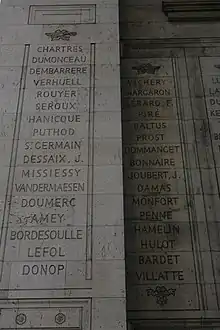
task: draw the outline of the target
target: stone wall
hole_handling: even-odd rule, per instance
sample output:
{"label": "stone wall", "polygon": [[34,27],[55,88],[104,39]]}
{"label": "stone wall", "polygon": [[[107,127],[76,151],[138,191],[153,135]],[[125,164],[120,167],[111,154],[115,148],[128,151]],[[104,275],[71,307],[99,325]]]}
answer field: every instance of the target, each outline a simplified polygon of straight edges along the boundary
{"label": "stone wall", "polygon": [[220,329],[219,309],[220,307],[219,274],[220,243],[219,238],[219,166],[220,64],[220,34],[219,5],[217,1],[173,2],[166,2],[165,13],[161,1],[120,0],[120,30],[122,55],[121,66],[122,92],[124,184],[127,279],[127,305],[128,319],[131,329],[192,329],[197,328]]}
{"label": "stone wall", "polygon": [[0,299],[0,329],[61,329],[104,330],[125,329],[125,282],[123,204],[121,138],[120,73],[118,11],[118,1],[27,0],[3,1],[0,11],[0,104],[1,111],[0,124],[0,191]]}

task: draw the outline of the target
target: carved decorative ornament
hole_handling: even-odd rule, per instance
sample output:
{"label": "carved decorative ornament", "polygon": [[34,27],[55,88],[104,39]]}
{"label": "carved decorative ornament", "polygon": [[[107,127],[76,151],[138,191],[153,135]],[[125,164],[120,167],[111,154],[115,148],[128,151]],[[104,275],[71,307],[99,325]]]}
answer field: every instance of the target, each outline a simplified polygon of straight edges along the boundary
{"label": "carved decorative ornament", "polygon": [[17,315],[15,320],[16,324],[21,325],[25,324],[27,320],[27,316],[25,314],[21,313]]}
{"label": "carved decorative ornament", "polygon": [[132,67],[132,70],[137,71],[137,73],[138,75],[147,73],[148,74],[156,74],[157,72],[161,67],[162,66],[154,66],[150,63],[146,63],[148,64],[143,64],[136,66]]}
{"label": "carved decorative ornament", "polygon": [[58,313],[55,317],[55,322],[60,325],[64,323],[66,321],[66,317],[65,314],[61,313]]}
{"label": "carved decorative ornament", "polygon": [[168,303],[168,297],[172,295],[173,296],[175,296],[176,292],[176,289],[168,289],[164,286],[157,286],[156,289],[154,289],[150,288],[146,290],[148,296],[151,296],[156,297],[156,303],[162,307]]}
{"label": "carved decorative ornament", "polygon": [[45,35],[51,38],[51,41],[60,40],[69,41],[71,36],[75,36],[78,34],[75,32],[70,32],[66,30],[61,30],[59,29],[57,30],[52,33],[45,33]]}

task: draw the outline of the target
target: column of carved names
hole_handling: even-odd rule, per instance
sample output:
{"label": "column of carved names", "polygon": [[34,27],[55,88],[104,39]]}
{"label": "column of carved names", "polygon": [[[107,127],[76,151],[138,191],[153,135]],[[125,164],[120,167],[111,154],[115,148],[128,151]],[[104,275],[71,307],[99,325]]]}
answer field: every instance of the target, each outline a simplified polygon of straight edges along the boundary
{"label": "column of carved names", "polygon": [[124,165],[125,212],[126,226],[126,242],[128,281],[128,310],[152,310],[160,308],[173,309],[189,308],[196,305],[196,295],[195,276],[189,219],[186,198],[186,188],[184,176],[183,149],[180,132],[180,119],[178,115],[172,65],[171,59],[148,59],[141,61],[127,60],[123,61],[131,70],[126,69],[129,74],[123,81],[123,131],[124,147],[123,151]]}
{"label": "column of carved names", "polygon": [[28,282],[30,286],[44,289],[52,287],[74,287],[77,280],[79,285],[85,275],[87,211],[87,195],[89,119],[90,67],[90,47],[83,45],[67,45],[39,45],[30,47],[26,78],[23,106],[20,114],[21,124],[19,135],[16,164],[14,175],[12,203],[10,212],[5,261],[12,261],[11,284],[18,288],[25,288]]}

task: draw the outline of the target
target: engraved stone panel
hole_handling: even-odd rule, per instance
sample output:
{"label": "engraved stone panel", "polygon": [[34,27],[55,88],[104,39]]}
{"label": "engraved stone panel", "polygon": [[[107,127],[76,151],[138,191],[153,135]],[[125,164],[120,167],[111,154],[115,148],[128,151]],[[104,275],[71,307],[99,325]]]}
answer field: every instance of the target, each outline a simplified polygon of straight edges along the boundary
{"label": "engraved stone panel", "polygon": [[[134,106],[130,109],[137,114],[136,121],[127,117],[123,122],[123,134],[126,147],[124,146],[124,185],[125,201],[128,197],[129,210],[125,208],[128,275],[128,309],[134,310],[146,309],[186,309],[191,307],[198,308],[198,299],[196,285],[196,272],[193,253],[193,244],[191,240],[190,223],[188,216],[189,208],[187,200],[187,189],[184,168],[183,148],[185,147],[181,132],[181,126],[185,124],[178,112],[178,103],[174,109],[173,105],[176,101],[175,79],[173,70],[175,63],[173,59],[146,58],[135,65],[127,59],[125,64],[131,66],[133,71],[123,80],[124,98],[128,103],[132,96],[139,105],[138,109]],[[169,118],[169,111],[166,119],[160,117],[161,112],[171,109]],[[182,199],[186,200],[186,204],[181,207],[180,205]],[[145,103],[149,109],[147,114],[143,115],[146,110]],[[123,114],[127,111],[127,107],[123,107]],[[187,122],[188,131],[191,123]],[[193,152],[191,156],[195,164]],[[192,282],[195,288],[193,292]]]}
{"label": "engraved stone panel", "polygon": [[29,20],[29,24],[90,24],[95,23],[96,17],[96,12],[95,14],[96,6],[94,5],[62,5],[58,6],[31,6],[30,9]]}
{"label": "engraved stone panel", "polygon": [[[91,302],[89,300],[73,301],[64,300],[60,306],[58,301],[56,300],[47,301],[43,300],[40,304],[33,301],[20,302],[13,301],[7,306],[6,304],[1,306],[1,313],[0,320],[1,324],[4,324],[4,329],[13,329],[17,328],[29,330],[30,329],[55,329],[59,328],[70,329],[89,329],[89,320],[90,306]],[[13,308],[13,303],[17,307]]]}
{"label": "engraved stone panel", "polygon": [[218,315],[219,279],[218,275],[219,245],[217,205],[219,200],[218,177],[218,109],[219,57],[211,57],[212,50],[197,48],[187,48],[183,51],[178,46],[164,50],[159,44],[151,45],[148,41],[142,42],[135,41],[124,44],[124,58],[122,62],[123,116],[123,142],[125,234],[127,269],[127,304],[128,318],[132,329],[166,329],[170,328],[182,329],[184,323],[187,329],[202,328],[201,318],[206,313],[207,330],[215,323],[217,330],[220,323]]}
{"label": "engraved stone panel", "polygon": [[219,106],[220,35],[219,1],[155,0],[121,0],[120,5],[120,27],[122,63],[121,69],[122,83],[124,185],[125,234],[127,269],[127,316],[130,330],[195,329],[220,330],[219,269]]}
{"label": "engraved stone panel", "polygon": [[[122,149],[120,91],[120,68],[118,24],[118,1],[96,1],[87,4],[75,1],[51,0],[27,0],[14,3],[9,0],[0,7],[1,17],[5,7],[15,14],[21,10],[23,14],[11,25],[1,29],[0,62],[0,167],[0,294],[1,302],[0,329],[70,329],[89,330],[126,328],[123,198]],[[118,208],[109,213],[113,202]]]}
{"label": "engraved stone panel", "polygon": [[[3,255],[4,260],[11,263],[12,275],[9,287],[23,289],[32,286],[40,288],[56,288],[56,278],[58,287],[63,286],[65,277],[70,267],[69,263],[79,264],[83,275],[87,277],[85,268],[87,260],[91,258],[91,251],[87,250],[86,242],[92,238],[88,235],[91,222],[88,214],[89,208],[87,195],[92,193],[90,189],[92,177],[88,177],[90,162],[89,155],[93,153],[90,132],[93,117],[91,113],[93,109],[90,103],[94,89],[93,83],[94,45],[89,46],[79,45],[70,46],[59,44],[59,46],[38,45],[25,47],[24,63],[22,81],[23,87],[19,94],[22,101],[18,110],[17,127],[15,132],[13,150],[14,162],[10,170],[9,177],[12,181],[11,193],[12,203],[10,209],[5,210],[4,218],[8,220],[8,228],[5,234],[5,243],[7,248]],[[85,85],[88,90],[88,95],[83,102],[89,106],[87,112],[81,113],[73,99]],[[35,96],[30,107],[25,107],[25,99],[23,95],[30,93]],[[65,59],[65,65],[59,67],[54,64]],[[46,66],[45,60],[51,61],[50,66]],[[58,97],[63,94],[63,101]],[[54,207],[54,212],[47,210]],[[73,77],[67,78],[71,72]],[[45,275],[47,280],[41,280]],[[42,103],[42,94],[45,98]],[[54,278],[50,281],[50,276]]]}

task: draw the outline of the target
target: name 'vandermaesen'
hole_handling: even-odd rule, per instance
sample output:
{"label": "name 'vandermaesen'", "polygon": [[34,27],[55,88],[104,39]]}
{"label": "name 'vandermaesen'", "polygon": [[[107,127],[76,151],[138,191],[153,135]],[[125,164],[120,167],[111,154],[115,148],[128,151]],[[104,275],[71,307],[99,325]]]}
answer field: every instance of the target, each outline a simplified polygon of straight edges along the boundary
{"label": "name 'vandermaesen'", "polygon": [[22,184],[15,184],[15,191],[21,193],[31,192],[32,193],[36,192],[40,193],[49,192],[56,192],[54,193],[61,192],[84,192],[85,190],[85,184],[84,182],[78,183],[80,182],[73,182],[69,183],[42,183]]}

